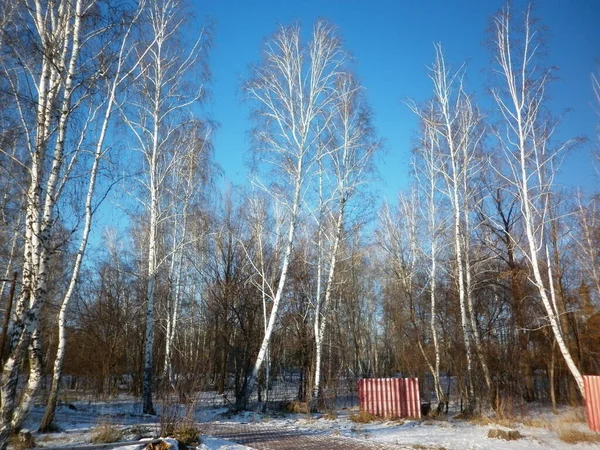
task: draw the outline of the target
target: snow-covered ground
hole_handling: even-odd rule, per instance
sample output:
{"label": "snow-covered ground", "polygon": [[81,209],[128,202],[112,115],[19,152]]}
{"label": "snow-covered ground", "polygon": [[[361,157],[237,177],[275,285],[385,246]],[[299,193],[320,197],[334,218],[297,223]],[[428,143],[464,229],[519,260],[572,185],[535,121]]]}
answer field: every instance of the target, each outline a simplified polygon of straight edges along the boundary
{"label": "snow-covered ground", "polygon": [[[264,414],[250,412],[234,415],[228,414],[226,408],[203,408],[195,411],[195,421],[207,423],[254,423],[287,430],[310,431],[325,435],[344,436],[376,442],[397,444],[414,449],[445,449],[449,450],[476,449],[522,450],[539,449],[587,449],[600,448],[600,443],[567,444],[559,439],[557,430],[571,429],[586,432],[588,427],[582,420],[584,416],[581,408],[562,408],[556,416],[547,407],[530,407],[526,412],[522,411],[510,421],[492,421],[488,424],[483,420],[472,422],[446,417],[432,419],[397,421],[376,421],[364,424],[352,422],[351,415],[358,413],[356,408],[338,410],[335,416],[318,414],[310,415],[273,412]],[[90,443],[92,435],[100,424],[109,424],[125,431],[123,439],[127,440],[155,436],[160,428],[160,418],[139,414],[137,404],[130,400],[123,399],[118,401],[106,402],[80,401],[60,406],[56,417],[60,432],[45,434],[34,433],[36,444],[41,447],[51,447]],[[243,450],[249,448],[228,441],[203,435],[201,449],[206,450]],[[489,429],[517,430],[522,436],[520,440],[510,441],[488,438]],[[28,424],[29,429],[35,430],[43,412],[41,408],[35,410]],[[127,450],[134,450],[140,446],[122,447]],[[181,406],[181,413],[185,413],[185,408]]]}

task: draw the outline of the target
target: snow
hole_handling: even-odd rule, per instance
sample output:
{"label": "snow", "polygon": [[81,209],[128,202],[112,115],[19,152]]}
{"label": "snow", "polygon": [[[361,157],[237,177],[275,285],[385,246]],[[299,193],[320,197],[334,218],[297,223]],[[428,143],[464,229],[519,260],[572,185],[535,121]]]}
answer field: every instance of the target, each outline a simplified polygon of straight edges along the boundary
{"label": "snow", "polygon": [[227,440],[209,437],[205,437],[202,439],[202,443],[199,448],[202,450],[246,450],[251,448],[245,446],[233,443]]}
{"label": "snow", "polygon": [[[195,420],[205,423],[218,423],[261,424],[261,426],[336,436],[342,436],[375,442],[398,444],[404,447],[455,450],[469,449],[530,450],[540,449],[579,450],[597,448],[594,444],[568,444],[560,440],[555,429],[559,426],[587,431],[587,426],[582,421],[582,408],[563,407],[556,416],[548,407],[538,405],[520,413],[509,428],[493,423],[486,424],[482,421],[476,423],[444,416],[438,419],[379,421],[364,424],[352,422],[350,415],[357,413],[357,408],[337,410],[335,418],[319,414],[310,415],[302,414],[244,412],[236,415],[229,414],[226,408],[201,408],[195,411]],[[60,428],[60,432],[45,434],[33,433],[38,447],[52,447],[76,444],[89,444],[94,428],[100,423],[109,423],[125,431],[123,440],[135,440],[145,437],[156,436],[160,427],[160,417],[139,414],[135,401],[120,400],[104,402],[72,402],[69,406],[61,405],[57,411],[57,424]],[[225,440],[203,435],[201,444],[198,448],[204,450],[246,450],[250,448]],[[488,430],[498,428],[507,430],[512,429],[519,431],[523,438],[515,441],[488,438]],[[43,412],[42,407],[36,407],[27,424],[28,428],[35,430]],[[133,445],[123,450],[138,450],[141,445]]]}
{"label": "snow", "polygon": [[[557,417],[543,408],[531,414],[546,424],[544,428],[528,426],[518,423],[511,428],[493,424],[487,425],[480,425],[466,421],[449,418],[435,420],[379,421],[367,424],[358,424],[351,421],[348,416],[356,411],[344,411],[334,420],[307,418],[289,418],[275,421],[281,424],[290,425],[299,429],[328,431],[332,434],[368,440],[377,442],[404,445],[408,447],[454,450],[473,449],[521,450],[538,449],[590,449],[595,448],[593,444],[568,444],[561,441],[552,429],[553,424],[559,423],[567,416],[573,416],[572,408],[564,408]],[[510,441],[487,438],[489,429],[516,429],[522,436],[520,440]],[[570,423],[568,425],[586,432],[587,426],[582,423]]]}

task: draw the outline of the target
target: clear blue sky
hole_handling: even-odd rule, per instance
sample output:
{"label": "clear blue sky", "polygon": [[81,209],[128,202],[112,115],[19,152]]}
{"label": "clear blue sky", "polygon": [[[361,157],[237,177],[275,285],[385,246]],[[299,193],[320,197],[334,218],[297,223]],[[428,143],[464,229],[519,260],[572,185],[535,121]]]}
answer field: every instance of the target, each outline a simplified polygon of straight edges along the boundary
{"label": "clear blue sky", "polygon": [[[357,60],[356,70],[366,89],[375,114],[375,123],[379,134],[385,141],[386,153],[379,167],[382,181],[377,187],[391,200],[408,182],[410,151],[416,135],[417,120],[402,102],[409,97],[421,102],[430,97],[431,85],[426,73],[426,67],[433,60],[433,43],[441,42],[445,48],[447,60],[455,66],[468,60],[468,88],[483,99],[491,56],[485,45],[491,15],[503,6],[503,2],[494,0],[372,0],[368,1],[350,0],[254,0],[205,0],[194,2],[200,22],[209,17],[215,24],[215,37],[210,63],[213,76],[211,104],[207,108],[209,115],[220,124],[215,140],[215,157],[224,171],[224,179],[235,184],[245,184],[247,170],[243,163],[249,147],[248,131],[250,127],[248,107],[241,100],[241,82],[246,75],[249,64],[259,62],[262,43],[275,31],[277,24],[287,25],[298,19],[303,27],[310,28],[316,18],[321,17],[337,25],[346,47]],[[551,91],[552,101],[557,113],[570,109],[563,121],[561,131],[565,136],[588,135],[591,141],[569,157],[564,166],[563,183],[581,181],[589,187],[599,184],[589,161],[589,148],[597,143],[595,129],[598,119],[592,97],[590,77],[600,56],[600,0],[546,0],[537,2],[536,14],[550,30],[548,64],[558,66],[558,80]],[[522,1],[515,1],[512,8],[522,8],[527,4]]]}

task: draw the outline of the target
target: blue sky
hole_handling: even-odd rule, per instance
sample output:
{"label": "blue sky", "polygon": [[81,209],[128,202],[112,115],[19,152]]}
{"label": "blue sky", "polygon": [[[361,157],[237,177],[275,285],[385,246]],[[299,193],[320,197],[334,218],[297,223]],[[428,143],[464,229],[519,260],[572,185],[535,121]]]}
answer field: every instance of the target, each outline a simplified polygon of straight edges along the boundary
{"label": "blue sky", "polygon": [[[303,27],[310,28],[316,18],[322,17],[336,25],[345,42],[345,47],[357,60],[356,70],[365,87],[375,115],[375,123],[380,137],[384,139],[386,152],[379,164],[381,182],[377,186],[390,200],[408,184],[410,151],[416,135],[417,120],[402,102],[410,97],[421,103],[430,96],[431,86],[425,70],[433,58],[433,43],[441,42],[445,49],[447,61],[456,67],[466,61],[468,65],[468,86],[482,101],[482,105],[491,105],[485,94],[491,55],[485,44],[491,15],[503,6],[503,2],[494,0],[425,0],[421,1],[393,0],[302,0],[292,1],[278,0],[258,1],[210,0],[195,3],[199,22],[210,18],[215,24],[215,35],[210,64],[213,75],[212,98],[206,112],[221,125],[215,136],[215,158],[224,171],[222,182],[244,184],[247,172],[244,162],[249,146],[248,131],[251,126],[248,107],[242,102],[241,83],[246,75],[249,64],[259,62],[262,44],[275,30],[278,24],[288,25],[298,19]],[[563,167],[562,183],[581,182],[589,188],[599,183],[589,161],[589,149],[597,143],[595,129],[598,119],[592,97],[590,77],[600,57],[600,0],[546,0],[537,2],[536,14],[549,29],[548,64],[559,67],[558,78],[551,91],[552,103],[557,113],[571,109],[562,121],[561,134],[567,137],[586,135],[592,140],[569,156]],[[527,4],[517,0],[512,6],[516,9]]]}

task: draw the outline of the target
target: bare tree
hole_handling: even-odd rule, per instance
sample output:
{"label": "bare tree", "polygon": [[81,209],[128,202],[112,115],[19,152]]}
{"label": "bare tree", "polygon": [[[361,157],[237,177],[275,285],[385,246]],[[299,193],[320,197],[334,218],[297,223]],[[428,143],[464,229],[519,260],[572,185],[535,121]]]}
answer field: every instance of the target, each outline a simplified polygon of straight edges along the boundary
{"label": "bare tree", "polygon": [[[69,188],[73,173],[83,159],[84,130],[91,122],[87,119],[82,127],[70,127],[71,118],[81,105],[95,102],[94,86],[99,74],[98,60],[81,57],[82,51],[99,53],[98,45],[102,32],[94,27],[95,0],[77,0],[53,2],[21,2],[12,13],[29,32],[25,33],[18,28],[8,29],[15,35],[5,41],[8,58],[3,61],[2,68],[12,101],[9,106],[15,112],[28,154],[21,164],[27,171],[28,183],[26,187],[24,249],[21,290],[16,306],[8,344],[8,355],[3,367],[1,394],[2,399],[1,414],[0,446],[4,447],[9,433],[20,426],[42,381],[41,352],[39,334],[40,312],[47,296],[49,276],[49,259],[56,249],[52,239],[58,221],[55,209]],[[27,349],[29,349],[29,377],[21,399],[21,406],[16,408],[18,373]]]}
{"label": "bare tree", "polygon": [[[448,401],[441,387],[440,376],[440,365],[441,355],[438,336],[437,313],[438,301],[436,291],[439,276],[438,267],[442,245],[441,236],[447,225],[438,215],[441,208],[439,195],[441,188],[440,184],[442,180],[440,171],[439,136],[432,124],[435,119],[431,117],[428,121],[423,121],[423,133],[420,144],[415,151],[415,158],[413,162],[415,177],[420,198],[424,198],[421,215],[427,223],[426,230],[421,252],[428,257],[428,279],[430,299],[430,328],[434,350],[434,363],[430,364],[434,380],[434,386],[439,403]],[[412,104],[411,109],[416,110],[416,106]],[[434,109],[430,108],[429,114],[433,113]]]}
{"label": "bare tree", "polygon": [[174,141],[177,136],[176,130],[189,120],[192,107],[205,97],[204,83],[208,76],[206,61],[208,41],[208,29],[202,29],[187,48],[183,43],[185,15],[189,11],[181,0],[150,0],[142,16],[147,26],[143,30],[151,41],[149,52],[137,55],[140,61],[133,95],[124,108],[124,117],[137,142],[142,159],[142,176],[139,181],[146,194],[144,198],[138,197],[148,216],[148,225],[146,281],[146,322],[143,387],[143,412],[150,414],[155,414],[152,399],[153,358],[155,313],[155,288],[158,269],[170,257],[158,254],[158,229],[169,216],[170,211],[164,206],[166,182],[184,156]]}
{"label": "bare tree", "polygon": [[162,377],[173,385],[175,384],[172,362],[172,353],[180,310],[182,282],[185,248],[191,242],[190,229],[190,222],[193,211],[201,208],[200,202],[203,197],[203,191],[210,181],[210,136],[213,128],[208,124],[202,121],[193,121],[180,129],[173,144],[177,149],[175,154],[180,154],[174,168],[170,173],[168,184],[167,204],[169,220],[164,224],[165,234],[170,233],[170,243],[171,249],[168,273],[169,286],[167,302],[167,321],[165,333],[165,353]]}
{"label": "bare tree", "polygon": [[[507,6],[493,18],[493,33],[497,70],[503,81],[503,86],[492,91],[503,122],[497,133],[497,138],[504,152],[510,170],[506,178],[516,189],[519,197],[526,239],[523,251],[533,271],[532,281],[543,304],[546,315],[545,320],[550,327],[559,350],[581,393],[585,397],[582,376],[565,341],[553,273],[557,269],[550,253],[550,201],[554,179],[563,151],[568,147],[569,142],[555,149],[550,147],[550,139],[557,124],[549,120],[543,112],[547,86],[551,79],[551,71],[543,69],[540,63],[541,30],[535,28],[530,6],[525,12],[522,28],[513,26],[511,9]],[[543,274],[544,267],[547,273]]]}
{"label": "bare tree", "polygon": [[461,317],[467,363],[468,383],[468,403],[466,408],[467,412],[473,412],[475,405],[475,394],[473,382],[473,351],[478,356],[483,370],[487,386],[491,388],[491,377],[482,351],[472,304],[471,264],[469,257],[469,241],[471,222],[470,212],[472,193],[469,182],[479,170],[476,154],[482,136],[481,127],[481,117],[471,97],[465,92],[463,84],[463,70],[452,73],[446,64],[441,46],[435,45],[436,57],[430,75],[434,88],[431,113],[426,114],[412,108],[426,124],[434,129],[438,136],[434,143],[438,146],[440,166],[439,170],[445,181],[445,193],[450,201],[453,218],[452,233],[454,246],[455,266]]}
{"label": "bare tree", "polygon": [[[126,23],[123,32],[119,37],[117,55],[114,62],[115,68],[110,71],[112,78],[106,79],[106,101],[99,104],[96,110],[89,113],[89,118],[95,118],[100,112],[99,131],[93,156],[93,160],[89,173],[89,177],[84,209],[84,224],[81,234],[80,241],[67,290],[64,295],[58,317],[58,346],[53,369],[52,382],[49,393],[44,416],[40,425],[40,431],[47,431],[51,428],[57,403],[59,386],[66,349],[66,324],[68,311],[78,280],[81,267],[86,251],[94,213],[105,194],[97,201],[96,196],[96,190],[98,174],[102,160],[107,151],[105,144],[106,137],[116,103],[120,85],[129,81],[129,76],[138,68],[135,62],[132,68],[125,69],[125,65],[132,51],[131,40],[131,35],[134,28],[138,23],[139,15],[145,4],[141,1],[132,18],[125,15]],[[18,418],[13,419],[19,426],[26,417],[26,411],[23,407]]]}
{"label": "bare tree", "polygon": [[326,115],[327,107],[334,99],[335,80],[346,58],[334,28],[322,21],[317,21],[313,29],[311,40],[307,45],[301,42],[301,28],[297,25],[279,29],[267,44],[263,54],[263,63],[252,68],[252,75],[243,88],[255,107],[255,114],[258,124],[254,132],[255,146],[255,155],[269,167],[273,183],[265,188],[286,210],[288,222],[277,286],[273,296],[269,320],[252,373],[248,379],[246,392],[241,403],[246,403],[253,390],[259,372],[264,361],[275,324],[286,283],[292,253],[307,171],[314,160],[315,150],[323,124],[329,120]]}
{"label": "bare tree", "polygon": [[[318,154],[319,177],[320,221],[318,225],[318,255],[317,294],[315,300],[314,326],[315,346],[315,365],[313,391],[313,399],[315,403],[320,394],[321,382],[322,349],[333,286],[340,244],[343,238],[345,222],[347,218],[349,203],[359,192],[362,186],[367,182],[372,171],[373,155],[380,145],[374,137],[370,111],[360,85],[354,76],[349,73],[338,74],[335,86],[335,99],[332,104],[333,115],[327,126],[327,147]],[[323,165],[329,173],[328,177],[333,185],[331,198],[332,202],[323,201],[322,187],[323,179],[322,169]],[[330,256],[323,265],[323,237],[331,244],[326,252]],[[321,274],[323,266],[327,270],[323,295],[321,295]]]}

